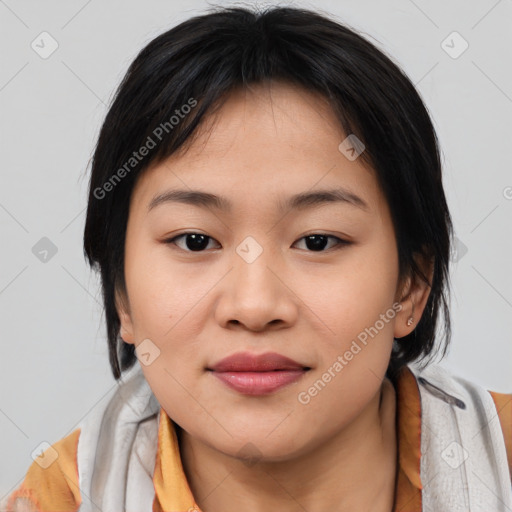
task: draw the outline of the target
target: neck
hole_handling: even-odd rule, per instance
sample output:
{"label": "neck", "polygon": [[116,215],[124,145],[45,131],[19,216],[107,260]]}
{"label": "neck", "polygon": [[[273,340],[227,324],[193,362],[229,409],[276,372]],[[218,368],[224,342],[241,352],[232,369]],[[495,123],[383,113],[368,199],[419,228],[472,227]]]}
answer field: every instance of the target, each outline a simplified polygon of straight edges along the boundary
{"label": "neck", "polygon": [[241,460],[218,451],[189,436],[187,432],[177,429],[183,467],[196,502],[204,512],[264,512],[280,507],[289,510],[313,512],[367,510],[374,512],[389,512],[393,510],[396,485],[397,462],[396,415],[396,395],[390,380],[385,379],[380,390],[361,414],[349,425],[322,444],[307,452],[284,461]]}

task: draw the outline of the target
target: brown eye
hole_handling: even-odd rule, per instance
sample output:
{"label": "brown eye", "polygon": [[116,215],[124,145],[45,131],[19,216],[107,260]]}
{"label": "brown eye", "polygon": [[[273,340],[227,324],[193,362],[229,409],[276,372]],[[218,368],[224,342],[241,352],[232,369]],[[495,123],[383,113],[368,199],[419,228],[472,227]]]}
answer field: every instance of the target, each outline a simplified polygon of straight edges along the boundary
{"label": "brown eye", "polygon": [[[191,233],[184,233],[165,241],[165,243],[171,243],[186,251],[191,252],[201,252],[208,247],[208,242],[214,239],[205,234],[199,233]],[[175,242],[180,239],[184,239],[184,244],[180,245]]]}
{"label": "brown eye", "polygon": [[327,250],[341,246],[350,244],[348,242],[337,237],[331,235],[323,234],[317,233],[319,234],[313,234],[302,237],[299,241],[304,240],[307,250],[315,252],[327,252],[323,249],[328,245],[328,240],[331,239],[337,241],[335,245],[327,248]]}

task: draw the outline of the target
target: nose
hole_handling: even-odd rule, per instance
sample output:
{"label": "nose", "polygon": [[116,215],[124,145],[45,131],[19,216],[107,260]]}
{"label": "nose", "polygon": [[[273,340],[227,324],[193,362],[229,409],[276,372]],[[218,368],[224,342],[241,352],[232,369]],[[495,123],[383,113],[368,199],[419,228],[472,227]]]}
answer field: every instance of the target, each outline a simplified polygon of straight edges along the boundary
{"label": "nose", "polygon": [[281,258],[274,252],[260,248],[255,253],[256,248],[249,243],[238,247],[232,258],[232,268],[223,283],[215,314],[219,325],[225,328],[232,328],[238,326],[257,332],[270,329],[280,329],[289,327],[298,319],[298,308],[300,301],[293,289],[292,277]]}

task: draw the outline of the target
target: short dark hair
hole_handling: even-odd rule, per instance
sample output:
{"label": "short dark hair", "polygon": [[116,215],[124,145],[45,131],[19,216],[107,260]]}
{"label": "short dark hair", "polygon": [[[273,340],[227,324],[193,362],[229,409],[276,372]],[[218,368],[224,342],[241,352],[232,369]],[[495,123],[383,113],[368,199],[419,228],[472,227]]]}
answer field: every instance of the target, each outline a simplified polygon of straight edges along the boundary
{"label": "short dark hair", "polygon": [[[346,135],[353,134],[365,144],[365,151],[359,156],[372,166],[389,206],[396,235],[400,277],[415,275],[430,284],[430,295],[421,319],[412,333],[395,341],[387,375],[394,379],[404,365],[434,355],[439,311],[444,315],[444,356],[451,337],[450,318],[448,305],[449,281],[448,269],[453,230],[442,183],[442,171],[437,137],[427,110],[414,86],[397,64],[374,45],[345,25],[320,12],[290,7],[275,7],[257,10],[239,7],[215,7],[211,12],[190,18],[149,42],[131,64],[116,92],[101,129],[93,155],[84,238],[84,253],[91,267],[100,270],[111,367],[115,380],[136,362],[134,346],[123,341],[119,336],[120,321],[116,308],[116,291],[125,296],[124,251],[130,197],[137,179],[145,169],[186,147],[204,115],[217,110],[236,88],[274,81],[281,81],[296,84],[327,99]],[[434,262],[432,282],[422,272],[414,258],[419,254]],[[144,146],[151,148],[143,159],[132,154]]]}

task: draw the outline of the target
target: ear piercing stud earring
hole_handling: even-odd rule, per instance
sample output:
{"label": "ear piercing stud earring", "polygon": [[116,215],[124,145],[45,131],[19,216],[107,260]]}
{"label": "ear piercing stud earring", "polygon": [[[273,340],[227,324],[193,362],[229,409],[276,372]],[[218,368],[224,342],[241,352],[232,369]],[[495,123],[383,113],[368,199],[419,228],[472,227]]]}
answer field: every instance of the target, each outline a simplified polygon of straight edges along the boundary
{"label": "ear piercing stud earring", "polygon": [[408,318],[407,322],[407,326],[411,326],[413,324],[414,320],[414,319],[412,316]]}

